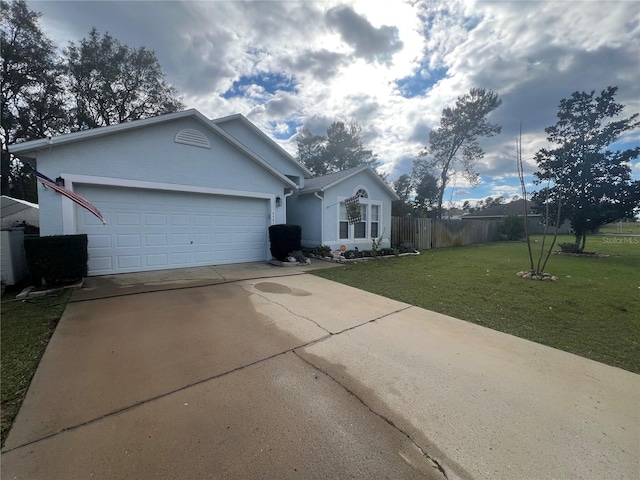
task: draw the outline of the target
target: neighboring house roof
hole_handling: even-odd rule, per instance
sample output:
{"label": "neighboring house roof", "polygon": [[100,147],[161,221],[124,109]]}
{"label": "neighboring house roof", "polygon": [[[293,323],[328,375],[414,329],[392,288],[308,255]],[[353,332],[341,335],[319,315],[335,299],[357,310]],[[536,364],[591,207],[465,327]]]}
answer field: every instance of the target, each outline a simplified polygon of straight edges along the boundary
{"label": "neighboring house roof", "polygon": [[[461,218],[467,219],[474,218],[485,218],[489,217],[496,218],[501,218],[508,215],[524,215],[523,210],[523,200],[516,200],[505,204],[495,205],[469,215],[465,215]],[[527,201],[527,215],[534,216],[539,216],[539,214],[533,212],[533,207],[534,203],[531,201]]]}
{"label": "neighboring house roof", "polygon": [[153,125],[190,117],[199,121],[211,131],[241,151],[265,169],[277,177],[290,187],[295,188],[296,184],[241,143],[195,109],[191,109],[145,119],[139,120],[56,136],[49,139],[39,139],[11,145],[8,150],[18,157],[35,158],[34,154],[38,151],[58,146],[110,135],[125,131],[138,129]]}
{"label": "neighboring house roof", "polygon": [[276,142],[250,121],[242,114],[234,114],[216,119],[211,119],[212,123],[219,124],[235,120],[239,120],[254,133],[269,143],[284,157],[297,167],[304,171],[307,176],[310,177],[314,174],[305,166],[297,160]]}
{"label": "neighboring house roof", "polygon": [[386,184],[372,168],[367,165],[362,165],[364,166],[357,167],[321,176],[313,177],[305,180],[305,185],[298,193],[303,194],[324,191],[362,172],[366,172],[385,189],[394,200],[399,200],[399,198],[395,192]]}
{"label": "neighboring house roof", "polygon": [[39,209],[39,205],[24,200],[18,199],[4,195],[1,195],[1,216],[4,217],[28,209],[32,208]]}
{"label": "neighboring house roof", "polygon": [[17,225],[22,226],[24,225],[39,226],[39,205],[23,200],[3,195],[1,197],[1,219],[0,226],[3,228],[11,228]]}

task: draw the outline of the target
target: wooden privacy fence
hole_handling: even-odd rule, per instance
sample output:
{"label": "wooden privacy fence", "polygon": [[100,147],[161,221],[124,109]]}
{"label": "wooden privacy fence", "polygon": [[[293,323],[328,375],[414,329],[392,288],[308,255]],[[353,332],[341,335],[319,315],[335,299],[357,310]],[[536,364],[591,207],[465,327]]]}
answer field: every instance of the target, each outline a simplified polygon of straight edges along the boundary
{"label": "wooden privacy fence", "polygon": [[498,230],[499,220],[475,220],[471,221],[453,220],[436,220],[425,218],[392,217],[391,236],[391,242],[394,246],[406,242],[410,242],[419,250],[492,242],[498,240]]}

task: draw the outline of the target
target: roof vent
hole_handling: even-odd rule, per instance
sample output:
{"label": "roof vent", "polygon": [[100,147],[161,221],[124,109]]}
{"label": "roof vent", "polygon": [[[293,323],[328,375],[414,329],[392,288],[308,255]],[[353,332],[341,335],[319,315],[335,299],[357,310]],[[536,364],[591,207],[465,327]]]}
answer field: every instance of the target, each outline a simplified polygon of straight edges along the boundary
{"label": "roof vent", "polygon": [[209,149],[211,148],[210,143],[206,136],[201,132],[191,129],[183,129],[176,134],[174,142]]}

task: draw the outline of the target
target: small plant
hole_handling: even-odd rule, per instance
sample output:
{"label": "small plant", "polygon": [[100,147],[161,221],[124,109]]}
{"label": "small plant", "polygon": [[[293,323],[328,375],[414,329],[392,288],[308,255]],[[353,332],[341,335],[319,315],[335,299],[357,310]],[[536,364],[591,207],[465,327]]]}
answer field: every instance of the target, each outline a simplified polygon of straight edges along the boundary
{"label": "small plant", "polygon": [[306,264],[308,261],[307,257],[306,257],[302,251],[293,251],[289,253],[288,257],[291,258],[295,259],[295,261],[302,264]]}
{"label": "small plant", "polygon": [[331,253],[331,247],[328,245],[320,245],[318,246],[317,246],[314,253],[318,256],[321,257],[328,257]]}
{"label": "small plant", "polygon": [[398,245],[398,253],[415,253],[416,251],[415,247],[414,246],[411,242],[403,242]]}
{"label": "small plant", "polygon": [[375,257],[378,256],[379,252],[380,246],[382,243],[384,232],[384,230],[382,234],[380,237],[376,238],[375,237],[372,239],[371,256]]}

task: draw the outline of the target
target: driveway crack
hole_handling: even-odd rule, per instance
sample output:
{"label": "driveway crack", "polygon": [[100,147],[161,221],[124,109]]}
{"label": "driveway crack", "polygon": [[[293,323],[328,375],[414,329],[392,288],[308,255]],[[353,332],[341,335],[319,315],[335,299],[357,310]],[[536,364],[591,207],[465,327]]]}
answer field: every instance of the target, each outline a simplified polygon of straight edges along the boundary
{"label": "driveway crack", "polygon": [[372,413],[395,429],[408,439],[420,452],[427,459],[441,472],[445,479],[449,478],[444,468],[439,461],[434,458],[420,445],[412,438],[410,434],[395,424],[392,420],[381,413],[375,410],[370,406],[357,394],[344,384],[330,374],[329,373],[298,354],[297,350],[301,348],[305,348],[306,344],[291,351],[301,360],[313,368],[321,372],[342,387],[347,392],[351,395]]}
{"label": "driveway crack", "polygon": [[240,285],[244,290],[261,298],[268,302],[279,306],[291,314],[297,317],[301,318],[310,322],[314,324],[319,328],[325,332],[330,336],[335,334],[322,327],[319,323],[312,319],[308,317],[295,312],[286,306],[268,297],[253,290],[248,289],[245,285]]}

